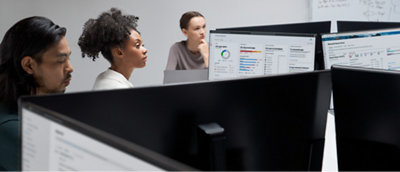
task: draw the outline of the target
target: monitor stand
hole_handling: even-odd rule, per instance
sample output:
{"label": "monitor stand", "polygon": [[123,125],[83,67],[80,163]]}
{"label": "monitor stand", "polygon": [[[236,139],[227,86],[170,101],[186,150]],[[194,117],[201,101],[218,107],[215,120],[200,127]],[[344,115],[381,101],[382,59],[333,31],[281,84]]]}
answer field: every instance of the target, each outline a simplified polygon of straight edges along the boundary
{"label": "monitor stand", "polygon": [[226,141],[226,137],[224,133],[224,129],[216,123],[210,123],[198,125],[197,130],[198,141],[199,163],[201,170],[214,171],[222,171],[226,170],[226,147],[225,143]]}

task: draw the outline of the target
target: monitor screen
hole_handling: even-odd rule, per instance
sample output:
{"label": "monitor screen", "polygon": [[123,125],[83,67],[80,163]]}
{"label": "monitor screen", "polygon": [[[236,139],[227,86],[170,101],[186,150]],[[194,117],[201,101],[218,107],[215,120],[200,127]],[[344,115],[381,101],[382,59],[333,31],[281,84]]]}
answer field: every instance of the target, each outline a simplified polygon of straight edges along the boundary
{"label": "monitor screen", "polygon": [[332,68],[332,80],[335,111],[335,121],[337,148],[338,167],[340,171],[400,171],[400,124],[400,108],[399,104],[400,100],[400,91],[399,87],[400,81],[400,72],[391,70],[377,69],[334,65]]}
{"label": "monitor screen", "polygon": [[316,41],[315,57],[314,68],[317,70],[325,69],[324,66],[323,58],[322,45],[320,35],[323,33],[330,33],[331,31],[331,21],[321,21],[317,22],[294,23],[284,24],[269,25],[251,26],[236,27],[224,28],[217,28],[217,30],[243,31],[252,31],[267,32],[290,33],[300,33],[317,34]]}
{"label": "monitor screen", "polygon": [[21,131],[22,140],[21,163],[22,171],[117,171],[155,171],[178,170],[180,168],[171,168],[173,164],[165,166],[163,163],[158,163],[150,153],[146,154],[146,150],[135,145],[129,144],[124,145],[123,142],[117,143],[118,139],[103,132],[99,131],[79,122],[67,118],[54,112],[50,111],[28,103],[24,103],[23,107],[20,111],[22,120]]}
{"label": "monitor screen", "polygon": [[337,21],[337,28],[338,32],[360,31],[365,30],[370,30],[383,29],[400,27],[400,22],[381,22],[363,21]]}
{"label": "monitor screen", "polygon": [[357,66],[373,68],[396,70],[400,69],[400,28],[395,29],[390,29],[376,30],[353,32],[328,34],[322,35],[324,54],[324,58],[326,69],[330,69],[331,66],[335,64],[342,65]]}
{"label": "monitor screen", "polygon": [[277,74],[311,71],[314,71],[315,45],[315,35],[281,34],[274,34],[262,32],[253,32],[225,31],[219,30],[217,31],[210,31],[210,40],[209,73],[209,80],[215,80],[254,76]]}
{"label": "monitor screen", "polygon": [[[307,170],[321,170],[327,115],[330,98],[331,86],[330,71],[312,71],[312,72],[245,78],[231,80],[215,81],[115,90],[35,97],[23,99],[47,108],[134,143],[200,170]],[[214,122],[223,128],[216,128],[215,133],[222,131],[224,136],[213,139],[217,143],[201,144],[198,130],[199,126],[208,126]],[[222,167],[213,169],[208,165],[203,164],[220,164],[215,166]],[[215,145],[213,149],[204,149],[204,145]],[[208,154],[216,159],[204,158],[203,154]]]}

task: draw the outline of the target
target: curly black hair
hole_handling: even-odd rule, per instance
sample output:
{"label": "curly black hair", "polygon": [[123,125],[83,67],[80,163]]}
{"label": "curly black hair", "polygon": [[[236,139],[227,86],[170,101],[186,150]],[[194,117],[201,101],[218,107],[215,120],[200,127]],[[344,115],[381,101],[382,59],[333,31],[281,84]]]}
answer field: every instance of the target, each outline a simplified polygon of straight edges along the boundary
{"label": "curly black hair", "polygon": [[133,15],[122,15],[121,10],[116,8],[112,8],[108,11],[103,13],[96,19],[90,19],[85,23],[83,28],[83,32],[79,39],[78,44],[82,52],[82,57],[86,56],[91,57],[94,61],[99,55],[99,51],[112,65],[113,59],[111,51],[111,48],[117,45],[122,47],[125,41],[129,39],[130,31],[133,30],[139,33],[137,29],[136,30],[137,25],[138,17]]}

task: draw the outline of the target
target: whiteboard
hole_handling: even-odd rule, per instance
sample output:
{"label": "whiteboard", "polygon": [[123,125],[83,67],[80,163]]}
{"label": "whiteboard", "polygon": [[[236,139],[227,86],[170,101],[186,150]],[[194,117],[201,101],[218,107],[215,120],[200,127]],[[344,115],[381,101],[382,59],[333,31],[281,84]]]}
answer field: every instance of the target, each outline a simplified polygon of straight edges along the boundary
{"label": "whiteboard", "polygon": [[400,0],[310,0],[310,8],[311,12],[310,16],[312,21],[331,20],[333,21],[338,20],[345,20],[368,21],[383,21],[400,22]]}

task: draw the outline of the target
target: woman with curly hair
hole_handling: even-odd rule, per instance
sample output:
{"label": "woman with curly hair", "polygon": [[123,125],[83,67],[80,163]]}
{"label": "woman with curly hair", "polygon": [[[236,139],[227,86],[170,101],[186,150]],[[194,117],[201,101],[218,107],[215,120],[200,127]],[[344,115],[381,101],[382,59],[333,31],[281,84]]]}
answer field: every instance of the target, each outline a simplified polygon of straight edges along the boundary
{"label": "woman with curly hair", "polygon": [[94,60],[98,57],[100,52],[110,63],[111,65],[108,69],[97,76],[93,89],[96,90],[108,89],[129,88],[134,87],[129,81],[130,76],[135,68],[143,68],[146,64],[147,58],[146,54],[147,50],[143,45],[141,36],[136,28],[138,17],[131,15],[122,15],[121,11],[115,8],[111,8],[110,11],[102,13],[97,19],[89,19],[84,26],[82,35],[80,36],[78,44],[81,49],[83,57],[87,56],[92,58]]}

